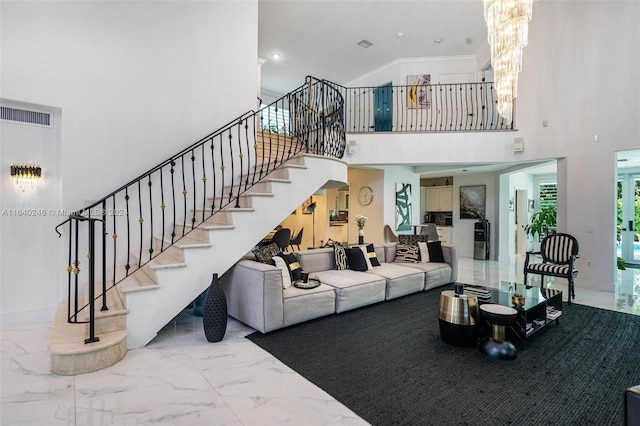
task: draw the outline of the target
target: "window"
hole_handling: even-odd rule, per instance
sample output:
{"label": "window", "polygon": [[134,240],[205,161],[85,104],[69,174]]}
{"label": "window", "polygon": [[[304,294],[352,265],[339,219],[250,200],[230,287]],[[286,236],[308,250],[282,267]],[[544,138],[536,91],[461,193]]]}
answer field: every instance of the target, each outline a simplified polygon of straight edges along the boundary
{"label": "window", "polygon": [[540,184],[539,189],[540,194],[539,195],[540,203],[540,207],[542,208],[550,206],[557,206],[557,183],[549,183],[547,184]]}
{"label": "window", "polygon": [[289,111],[272,104],[271,106],[261,105],[260,108],[260,118],[261,122],[260,129],[263,131],[268,131],[272,133],[289,134],[290,130]]}
{"label": "window", "polygon": [[537,210],[552,206],[555,207],[557,206],[557,181],[553,178],[541,178],[537,180],[537,190],[538,206]]}

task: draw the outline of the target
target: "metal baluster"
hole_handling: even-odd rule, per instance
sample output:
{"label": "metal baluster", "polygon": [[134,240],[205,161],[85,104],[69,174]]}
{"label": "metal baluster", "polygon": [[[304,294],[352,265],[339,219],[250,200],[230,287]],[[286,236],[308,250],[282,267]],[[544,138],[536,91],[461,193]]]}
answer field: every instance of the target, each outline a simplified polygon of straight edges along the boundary
{"label": "metal baluster", "polygon": [[192,194],[193,204],[193,209],[191,223],[191,229],[192,231],[195,227],[197,207],[196,203],[197,197],[197,190],[195,172],[195,159],[196,161],[195,153],[195,149],[191,149],[191,155],[190,159],[191,159],[192,182],[193,186],[192,187],[193,196]]}
{"label": "metal baluster", "polygon": [[217,184],[216,186],[217,178],[215,158],[215,149],[214,138],[211,138],[210,148],[211,154],[212,167],[213,181],[212,196],[213,194],[211,205],[211,215],[215,214],[214,213],[215,207],[216,194]]}
{"label": "metal baluster", "polygon": [[86,344],[99,341],[99,338],[95,336],[95,220],[88,218],[88,222],[89,237],[88,235],[89,255],[89,281],[88,279],[89,293],[88,301],[89,307],[89,337],[83,341]]}
{"label": "metal baluster", "polygon": [[160,252],[164,252],[165,232],[165,210],[166,206],[164,202],[164,192],[163,171],[163,167],[160,167],[159,171],[160,181],[160,186],[161,206],[160,204],[161,212],[162,224],[161,239]]}
{"label": "metal baluster", "polygon": [[113,231],[112,235],[113,245],[113,269],[112,267],[113,273],[113,285],[117,285],[117,276],[116,274],[117,270],[116,266],[117,258],[117,233],[116,224],[117,220],[116,219],[118,215],[117,213],[116,207],[115,194],[113,194],[111,198],[112,198],[113,212]]}
{"label": "metal baluster", "polygon": [[[249,118],[245,119],[244,128],[245,132],[244,133],[245,147],[246,145],[247,167],[246,172],[245,191],[250,187],[251,163],[250,147],[249,142],[250,144],[249,135]],[[253,178],[251,178],[251,185],[253,185]]]}
{"label": "metal baluster", "polygon": [[183,189],[182,193],[183,195],[183,225],[182,234],[180,238],[184,237],[185,233],[186,226],[187,210],[187,196],[188,192],[186,188],[185,170],[184,163],[184,154],[180,156],[181,163],[181,167],[182,185]]}
{"label": "metal baluster", "polygon": [[131,265],[130,264],[131,248],[130,225],[130,217],[129,202],[128,187],[125,187],[125,198],[126,212],[127,234],[127,262],[125,266],[126,271],[128,276]]}
{"label": "metal baluster", "polygon": [[176,204],[175,189],[175,178],[174,180],[175,172],[175,164],[176,166],[175,160],[172,159],[170,163],[171,167],[170,171],[171,177],[171,188],[172,204],[173,214],[171,240],[171,244],[174,244],[176,234],[175,230],[176,226],[176,208],[177,202]]}
{"label": "metal baluster", "polygon": [[203,205],[202,203],[203,208],[202,219],[202,223],[204,223],[206,217],[207,205],[206,199],[207,197],[207,187],[206,185],[207,181],[205,161],[205,146],[204,142],[201,146],[202,168],[203,196],[202,194]]}
{"label": "metal baluster", "polygon": [[74,280],[74,318],[73,323],[78,321],[77,315],[79,307],[78,292],[79,284],[78,280],[78,276],[80,272],[79,265],[80,265],[78,257],[79,245],[79,223],[77,219],[75,219],[75,252],[74,269],[73,271],[75,275]]}
{"label": "metal baluster", "polygon": [[154,245],[154,237],[153,214],[153,205],[152,188],[151,173],[148,176],[149,200],[149,217],[150,215],[149,224],[150,231],[149,234],[150,243],[149,252],[149,261],[152,260],[154,251],[153,247]]}
{"label": "metal baluster", "polygon": [[106,199],[103,199],[101,204],[102,206],[102,257],[101,255],[102,261],[102,304],[101,311],[105,311],[108,310],[106,299],[106,291],[107,293],[106,284],[106,226]]}
{"label": "metal baluster", "polygon": [[140,227],[140,245],[138,257],[138,267],[139,269],[142,265],[143,239],[143,224],[144,220],[142,210],[142,205],[141,182],[139,179],[137,182],[138,202],[138,206],[139,216],[138,220]]}

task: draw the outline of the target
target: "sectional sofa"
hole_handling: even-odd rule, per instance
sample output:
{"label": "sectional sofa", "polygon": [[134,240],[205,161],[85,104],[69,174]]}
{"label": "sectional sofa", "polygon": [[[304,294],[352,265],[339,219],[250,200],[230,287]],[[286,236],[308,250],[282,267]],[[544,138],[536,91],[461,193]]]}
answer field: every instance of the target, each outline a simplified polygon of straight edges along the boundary
{"label": "sectional sofa", "polygon": [[[346,269],[337,270],[333,247],[294,252],[302,270],[309,272],[311,277],[317,277],[321,284],[313,289],[303,289],[286,285],[288,272],[279,267],[247,258],[241,260],[222,276],[221,283],[226,296],[229,315],[257,330],[264,333],[323,316],[339,313],[454,282],[457,278],[457,247],[442,245],[442,258],[437,261],[418,261],[407,262],[405,257],[396,256],[398,243],[374,244],[369,256],[377,259],[379,266],[369,266],[366,271]],[[405,247],[400,246],[399,251]]]}

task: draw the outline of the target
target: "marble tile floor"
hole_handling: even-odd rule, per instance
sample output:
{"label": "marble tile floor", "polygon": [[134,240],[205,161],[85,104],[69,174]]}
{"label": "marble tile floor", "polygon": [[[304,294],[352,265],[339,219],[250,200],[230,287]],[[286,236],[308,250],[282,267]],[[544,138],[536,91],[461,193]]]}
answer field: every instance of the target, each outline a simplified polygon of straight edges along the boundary
{"label": "marble tile floor", "polygon": [[[1,333],[1,366],[0,425],[102,425],[127,426],[153,424],[182,425],[359,425],[367,423],[334,399],[245,338],[253,330],[230,318],[227,332],[222,342],[213,344],[206,341],[202,328],[202,320],[185,311],[169,323],[150,344],[143,348],[129,351],[124,360],[114,366],[97,372],[72,377],[52,375],[49,371],[50,360],[47,345],[50,323],[45,322],[3,329]],[[576,303],[640,314],[640,270],[634,269],[621,273],[614,292],[590,291],[576,286]],[[522,259],[512,262],[481,261],[460,258],[458,282],[492,285],[502,280],[522,281]],[[563,289],[562,283],[553,283],[558,289]]]}

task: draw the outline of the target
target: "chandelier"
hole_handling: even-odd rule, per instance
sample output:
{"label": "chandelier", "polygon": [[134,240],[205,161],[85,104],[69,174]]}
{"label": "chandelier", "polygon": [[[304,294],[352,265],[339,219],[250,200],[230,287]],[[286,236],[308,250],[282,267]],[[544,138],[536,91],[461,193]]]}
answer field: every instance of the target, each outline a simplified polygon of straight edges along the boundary
{"label": "chandelier", "polygon": [[497,99],[497,110],[507,123],[511,123],[513,111],[513,102],[517,95],[518,72],[522,70],[522,60],[523,48],[527,45],[528,33],[528,24],[531,19],[533,0],[484,0],[484,15],[488,30],[488,40],[491,50],[491,64],[494,70],[494,80]]}

